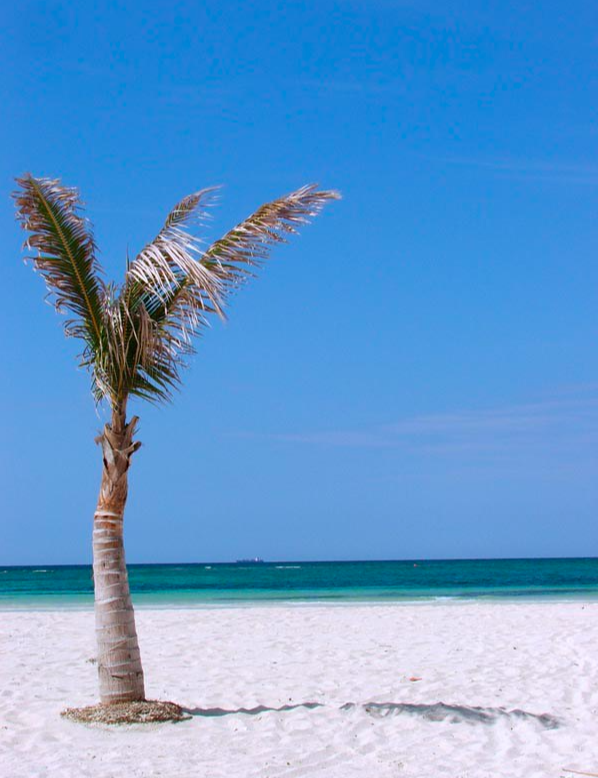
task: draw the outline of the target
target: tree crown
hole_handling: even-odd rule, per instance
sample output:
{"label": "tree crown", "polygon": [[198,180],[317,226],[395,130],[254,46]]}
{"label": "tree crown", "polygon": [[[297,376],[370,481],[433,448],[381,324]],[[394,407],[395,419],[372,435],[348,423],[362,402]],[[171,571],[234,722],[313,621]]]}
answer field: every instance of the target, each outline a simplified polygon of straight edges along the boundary
{"label": "tree crown", "polygon": [[84,344],[80,363],[91,371],[93,393],[97,402],[106,399],[114,409],[125,403],[130,394],[153,402],[167,401],[181,381],[181,369],[194,351],[193,343],[207,325],[212,314],[224,318],[225,308],[232,294],[255,274],[269,256],[272,246],[283,242],[318,213],[328,201],[340,198],[338,192],[319,190],[316,185],[308,185],[264,205],[208,247],[203,249],[196,228],[206,221],[207,211],[214,201],[215,188],[203,189],[184,198],[174,206],[157,236],[128,264],[123,284],[105,283],[89,221],[83,215],[78,189],[63,186],[59,179],[37,178],[27,174],[17,179],[18,190],[13,194],[21,227],[29,233],[24,245],[34,253],[29,258],[46,283],[48,295],[57,311],[70,314],[64,325],[66,335],[80,338]]}

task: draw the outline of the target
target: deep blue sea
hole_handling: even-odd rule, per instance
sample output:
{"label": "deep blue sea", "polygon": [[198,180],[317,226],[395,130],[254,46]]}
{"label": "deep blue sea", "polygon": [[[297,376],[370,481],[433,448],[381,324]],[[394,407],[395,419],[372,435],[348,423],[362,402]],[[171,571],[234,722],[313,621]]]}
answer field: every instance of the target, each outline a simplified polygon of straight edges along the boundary
{"label": "deep blue sea", "polygon": [[[298,603],[319,602],[369,602],[457,600],[487,598],[497,599],[520,598],[598,599],[598,558],[580,559],[547,559],[415,561],[297,562],[270,562],[259,564],[183,564],[129,565],[129,574],[134,603],[142,607],[201,607],[221,605],[244,605],[289,601]],[[93,605],[91,566],[39,566],[35,567],[0,567],[0,608],[89,608]]]}

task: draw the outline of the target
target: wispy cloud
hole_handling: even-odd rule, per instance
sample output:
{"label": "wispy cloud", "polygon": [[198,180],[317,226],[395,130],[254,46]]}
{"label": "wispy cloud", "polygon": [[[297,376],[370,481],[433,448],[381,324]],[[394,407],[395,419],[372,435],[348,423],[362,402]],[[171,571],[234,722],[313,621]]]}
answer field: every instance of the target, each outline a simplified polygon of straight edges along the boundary
{"label": "wispy cloud", "polygon": [[562,182],[594,185],[598,183],[598,166],[587,164],[574,164],[551,160],[544,160],[501,157],[486,158],[482,157],[463,157],[459,156],[433,157],[428,157],[428,159],[450,165],[484,169],[502,177],[524,179],[529,180]]}
{"label": "wispy cloud", "polygon": [[562,395],[552,399],[532,403],[511,405],[483,410],[457,410],[453,412],[406,417],[391,423],[366,428],[274,433],[265,436],[270,439],[290,443],[331,447],[358,448],[391,448],[412,454],[416,453],[443,456],[462,454],[506,455],[513,452],[524,452],[533,449],[542,452],[557,449],[562,452],[598,448],[598,393],[595,389],[591,394],[586,387],[578,396]]}

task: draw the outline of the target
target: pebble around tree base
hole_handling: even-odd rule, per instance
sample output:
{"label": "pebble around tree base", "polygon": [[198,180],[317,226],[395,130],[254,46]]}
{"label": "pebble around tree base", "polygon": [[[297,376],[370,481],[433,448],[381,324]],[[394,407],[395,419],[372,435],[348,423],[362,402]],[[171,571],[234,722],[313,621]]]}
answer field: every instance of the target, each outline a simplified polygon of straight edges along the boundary
{"label": "pebble around tree base", "polygon": [[192,717],[174,702],[149,700],[140,702],[128,702],[109,704],[98,704],[82,708],[68,708],[61,712],[61,716],[75,722],[93,724],[131,724],[169,722],[177,722],[187,720]]}

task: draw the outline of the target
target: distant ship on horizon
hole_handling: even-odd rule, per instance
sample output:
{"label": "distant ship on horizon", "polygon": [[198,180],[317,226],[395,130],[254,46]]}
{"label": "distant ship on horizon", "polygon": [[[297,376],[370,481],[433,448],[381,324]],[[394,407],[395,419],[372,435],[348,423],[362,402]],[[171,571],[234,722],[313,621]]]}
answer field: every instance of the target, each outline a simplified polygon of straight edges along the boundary
{"label": "distant ship on horizon", "polygon": [[255,558],[238,559],[236,560],[236,564],[264,564],[264,560],[263,559],[258,557],[253,557]]}

